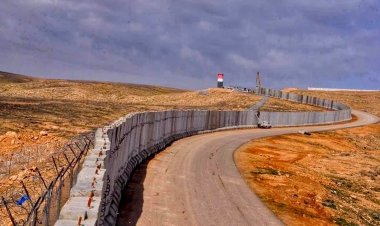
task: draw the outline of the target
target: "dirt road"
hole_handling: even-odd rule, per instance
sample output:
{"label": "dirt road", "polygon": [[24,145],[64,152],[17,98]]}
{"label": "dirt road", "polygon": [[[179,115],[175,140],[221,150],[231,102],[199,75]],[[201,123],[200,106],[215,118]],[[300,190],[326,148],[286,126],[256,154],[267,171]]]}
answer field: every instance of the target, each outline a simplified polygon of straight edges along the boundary
{"label": "dirt road", "polygon": [[246,225],[282,225],[282,223],[260,200],[248,187],[237,170],[233,158],[234,151],[243,144],[253,139],[257,138],[298,132],[299,130],[316,131],[330,130],[357,126],[374,123],[380,120],[376,117],[364,112],[354,110],[353,114],[357,116],[358,120],[348,123],[334,125],[282,128],[276,128],[268,130],[255,129],[228,131],[199,135],[179,140],[146,163],[142,164],[136,171],[128,187],[124,192],[117,225]]}

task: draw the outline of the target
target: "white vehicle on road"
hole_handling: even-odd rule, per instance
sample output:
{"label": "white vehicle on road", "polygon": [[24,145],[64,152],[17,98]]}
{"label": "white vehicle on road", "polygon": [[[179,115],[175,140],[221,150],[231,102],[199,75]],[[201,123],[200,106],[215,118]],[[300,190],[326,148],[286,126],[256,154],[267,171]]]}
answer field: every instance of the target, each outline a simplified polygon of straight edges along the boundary
{"label": "white vehicle on road", "polygon": [[262,121],[258,123],[258,128],[270,129],[272,127],[270,123],[267,121]]}

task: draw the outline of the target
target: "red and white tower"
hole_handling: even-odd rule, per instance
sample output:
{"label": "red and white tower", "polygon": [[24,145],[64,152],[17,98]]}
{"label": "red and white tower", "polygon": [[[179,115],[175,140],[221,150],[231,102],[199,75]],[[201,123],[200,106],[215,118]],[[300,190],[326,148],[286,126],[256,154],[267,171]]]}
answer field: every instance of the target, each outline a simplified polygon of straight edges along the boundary
{"label": "red and white tower", "polygon": [[224,78],[224,74],[220,73],[217,75],[217,87],[219,88],[223,88],[224,87],[223,84]]}

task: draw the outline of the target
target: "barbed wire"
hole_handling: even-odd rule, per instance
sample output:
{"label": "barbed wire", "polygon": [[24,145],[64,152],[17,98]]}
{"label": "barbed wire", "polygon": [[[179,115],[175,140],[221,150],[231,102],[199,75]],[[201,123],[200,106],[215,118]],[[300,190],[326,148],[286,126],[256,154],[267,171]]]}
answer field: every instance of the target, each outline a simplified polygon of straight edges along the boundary
{"label": "barbed wire", "polygon": [[[9,177],[8,182],[0,184],[2,190],[0,204],[0,225],[49,225],[53,225],[59,214],[60,209],[68,198],[68,194],[72,184],[79,170],[79,164],[90,148],[93,147],[94,133],[90,133],[76,137],[63,145],[56,145],[54,151],[50,152],[52,145],[42,145],[25,148],[13,154],[8,155],[6,160],[0,161],[0,178]],[[23,196],[25,200],[21,200]]]}

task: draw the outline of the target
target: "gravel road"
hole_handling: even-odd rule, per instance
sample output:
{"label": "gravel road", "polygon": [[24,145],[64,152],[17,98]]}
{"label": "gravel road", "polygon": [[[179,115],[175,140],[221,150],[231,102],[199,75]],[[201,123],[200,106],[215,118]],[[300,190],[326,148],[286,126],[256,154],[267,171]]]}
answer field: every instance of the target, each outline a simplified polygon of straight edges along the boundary
{"label": "gravel road", "polygon": [[353,110],[353,114],[357,116],[358,120],[352,122],[333,125],[298,127],[276,128],[267,130],[259,129],[253,129],[226,131],[193,136],[177,141],[151,159],[140,165],[136,170],[127,188],[123,193],[123,199],[119,209],[118,225],[234,225],[282,225],[281,221],[267,208],[245,183],[234,163],[233,154],[237,148],[253,139],[262,137],[293,133],[303,130],[312,132],[345,128],[359,126],[378,122],[379,118],[365,112]]}

